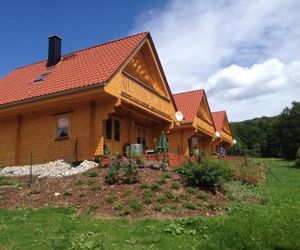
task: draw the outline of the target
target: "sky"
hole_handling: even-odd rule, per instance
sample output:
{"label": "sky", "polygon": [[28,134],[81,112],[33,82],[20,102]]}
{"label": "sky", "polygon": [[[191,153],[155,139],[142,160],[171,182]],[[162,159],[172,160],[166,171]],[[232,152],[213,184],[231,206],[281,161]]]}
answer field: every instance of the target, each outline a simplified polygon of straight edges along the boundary
{"label": "sky", "polygon": [[46,1],[30,0],[24,1],[0,0],[0,78],[19,66],[46,59],[49,35],[55,33],[63,37],[63,53],[69,52],[142,31],[150,31],[170,86],[174,93],[201,88],[206,89],[211,111],[226,110],[230,121],[239,121],[256,117],[277,115],[294,100],[300,101],[300,0],[253,0],[249,1],[227,0],[156,0],[82,1],[76,0]]}

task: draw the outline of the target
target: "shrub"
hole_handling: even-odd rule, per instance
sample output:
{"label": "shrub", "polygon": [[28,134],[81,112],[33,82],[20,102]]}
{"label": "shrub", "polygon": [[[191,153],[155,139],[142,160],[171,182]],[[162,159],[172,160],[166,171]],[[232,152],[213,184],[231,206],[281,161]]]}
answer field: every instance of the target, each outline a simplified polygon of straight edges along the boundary
{"label": "shrub", "polygon": [[131,190],[128,190],[124,191],[123,195],[124,197],[128,197],[131,196],[132,192]]}
{"label": "shrub", "polygon": [[94,171],[87,171],[89,172],[85,172],[84,175],[91,178],[95,178],[99,176],[99,173]]}
{"label": "shrub", "polygon": [[157,184],[155,183],[150,185],[150,189],[155,192],[157,192],[161,190],[160,186]]}
{"label": "shrub", "polygon": [[176,181],[173,181],[171,184],[171,188],[177,190],[181,187],[181,186],[180,182]]}
{"label": "shrub", "polygon": [[16,188],[20,188],[18,187],[22,186],[22,184],[19,180],[5,177],[0,176],[0,186],[12,186]]}
{"label": "shrub", "polygon": [[138,212],[142,211],[143,207],[143,206],[140,202],[139,200],[134,198],[135,199],[130,199],[128,203],[128,206],[132,209]]}
{"label": "shrub", "polygon": [[86,196],[86,193],[85,192],[81,192],[79,195],[80,198],[82,198]]}
{"label": "shrub", "polygon": [[204,201],[207,201],[208,200],[208,196],[205,194],[202,193],[198,195],[198,198]]}
{"label": "shrub", "polygon": [[139,166],[135,160],[131,158],[121,157],[122,158],[116,157],[115,157],[111,159],[111,163],[108,166],[105,177],[105,180],[107,184],[114,184],[119,182],[120,181],[123,183],[131,184],[136,183],[138,182],[139,172]]}
{"label": "shrub", "polygon": [[137,183],[138,182],[139,172],[139,166],[136,162],[136,161],[132,159],[122,158],[121,160],[121,164],[123,172],[123,182],[129,184]]}
{"label": "shrub", "polygon": [[107,203],[112,203],[117,200],[117,198],[114,194],[110,194],[108,195],[107,195],[105,200],[106,200]]}
{"label": "shrub", "polygon": [[156,200],[160,203],[165,203],[166,199],[167,198],[163,195],[159,195],[158,199]]}
{"label": "shrub", "polygon": [[118,182],[119,180],[119,171],[121,167],[120,164],[119,160],[115,160],[117,161],[114,161],[110,164],[109,165],[106,172],[105,179],[106,183],[109,184],[114,184]]}
{"label": "shrub", "polygon": [[161,177],[161,178],[168,179],[170,178],[170,173],[166,172],[164,172],[162,176]]}
{"label": "shrub", "polygon": [[65,195],[63,196],[71,196],[72,194],[71,190],[65,190],[63,194]]}
{"label": "shrub", "polygon": [[181,167],[177,171],[181,176],[186,185],[199,187],[200,186],[214,189],[218,187],[221,187],[223,183],[232,179],[233,177],[233,172],[231,168],[229,168],[227,164],[222,162],[218,160],[206,160],[199,164],[188,163]]}
{"label": "shrub", "polygon": [[144,184],[141,184],[140,188],[143,189],[147,189],[151,187],[151,185],[147,183],[142,183]]}
{"label": "shrub", "polygon": [[31,188],[31,189],[28,194],[28,195],[39,194],[41,192],[40,189],[36,188]]}
{"label": "shrub", "polygon": [[165,195],[167,199],[172,200],[175,198],[174,194],[171,192],[166,192]]}
{"label": "shrub", "polygon": [[298,169],[299,167],[300,169],[300,158],[298,158],[297,160],[296,158],[295,165]]}
{"label": "shrub", "polygon": [[153,200],[153,195],[151,190],[145,190],[143,196],[144,196],[144,200],[146,204],[151,204]]}
{"label": "shrub", "polygon": [[196,189],[193,187],[187,187],[186,191],[191,194],[195,194],[196,193]]}
{"label": "shrub", "polygon": [[80,179],[76,180],[74,184],[75,186],[79,186],[84,184],[84,181]]}
{"label": "shrub", "polygon": [[118,211],[124,209],[124,205],[120,203],[116,204],[113,208],[114,208],[114,210]]}
{"label": "shrub", "polygon": [[95,183],[97,184],[92,185],[91,189],[94,191],[97,191],[102,189],[102,188],[101,184],[99,184]]}
{"label": "shrub", "polygon": [[197,207],[194,203],[188,202],[186,204],[185,202],[183,206],[188,209],[192,210],[196,210],[197,208]]}
{"label": "shrub", "polygon": [[162,212],[163,208],[164,207],[160,204],[154,204],[153,209],[153,210],[157,211]]}
{"label": "shrub", "polygon": [[300,158],[300,149],[299,147],[296,154],[296,158]]}

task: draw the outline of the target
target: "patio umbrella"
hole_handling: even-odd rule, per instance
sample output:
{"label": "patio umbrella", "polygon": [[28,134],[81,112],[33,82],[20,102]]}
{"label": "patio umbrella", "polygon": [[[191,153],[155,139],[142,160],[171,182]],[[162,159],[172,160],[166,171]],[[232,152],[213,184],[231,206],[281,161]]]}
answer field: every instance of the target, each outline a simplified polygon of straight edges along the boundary
{"label": "patio umbrella", "polygon": [[158,148],[158,149],[165,153],[168,151],[168,145],[167,138],[163,130],[162,132],[157,146]]}

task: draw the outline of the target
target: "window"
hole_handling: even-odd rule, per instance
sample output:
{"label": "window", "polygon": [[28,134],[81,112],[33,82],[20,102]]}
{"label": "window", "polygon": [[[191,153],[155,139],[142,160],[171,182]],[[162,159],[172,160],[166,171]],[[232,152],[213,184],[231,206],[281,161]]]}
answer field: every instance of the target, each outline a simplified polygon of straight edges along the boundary
{"label": "window", "polygon": [[106,126],[105,124],[106,132],[106,139],[110,139],[111,141],[112,137],[112,119],[110,118],[106,120]]}
{"label": "window", "polygon": [[64,138],[69,138],[70,128],[70,116],[69,114],[66,114],[62,115],[56,116],[56,137],[57,139]]}
{"label": "window", "polygon": [[105,138],[110,140],[114,139],[116,141],[120,141],[121,133],[121,124],[119,120],[110,118],[105,121]]}
{"label": "window", "polygon": [[120,141],[120,121],[118,120],[114,120],[114,140],[116,141]]}
{"label": "window", "polygon": [[139,144],[143,144],[145,147],[146,143],[146,129],[145,129],[141,127],[137,127],[136,134],[137,132],[137,143]]}

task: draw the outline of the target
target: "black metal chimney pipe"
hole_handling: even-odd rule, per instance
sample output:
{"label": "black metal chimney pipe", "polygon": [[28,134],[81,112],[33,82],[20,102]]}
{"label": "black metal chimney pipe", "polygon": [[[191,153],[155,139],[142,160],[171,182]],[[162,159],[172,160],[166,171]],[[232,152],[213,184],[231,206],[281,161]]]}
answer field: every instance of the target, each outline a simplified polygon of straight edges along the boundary
{"label": "black metal chimney pipe", "polygon": [[48,57],[48,61],[47,65],[48,67],[55,66],[61,59],[61,44],[62,38],[56,35],[51,35],[50,37],[49,35],[49,40]]}

